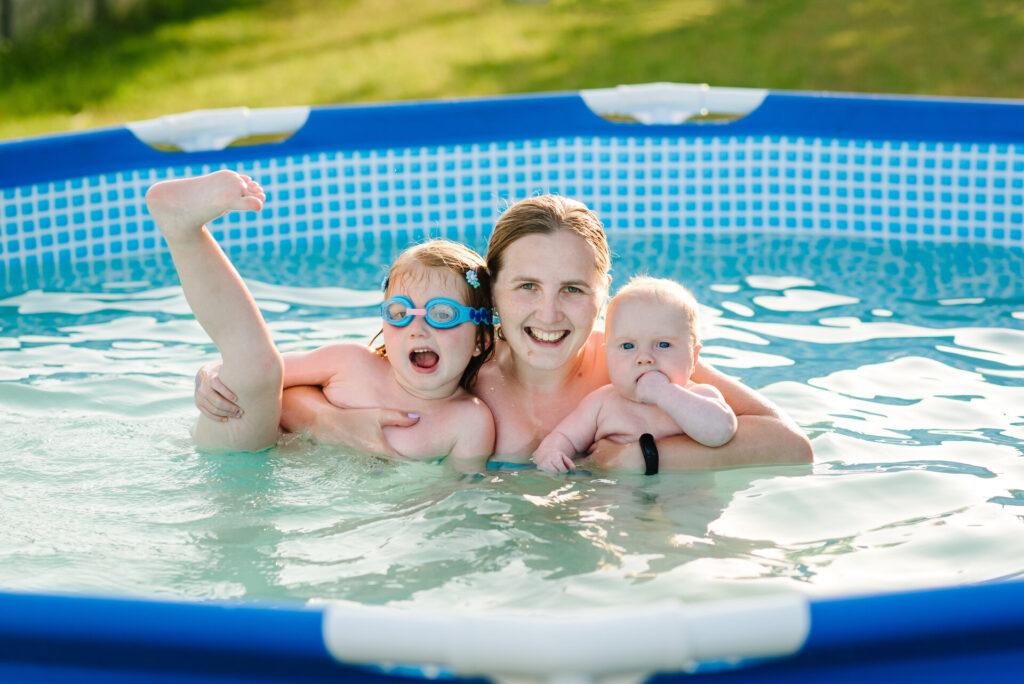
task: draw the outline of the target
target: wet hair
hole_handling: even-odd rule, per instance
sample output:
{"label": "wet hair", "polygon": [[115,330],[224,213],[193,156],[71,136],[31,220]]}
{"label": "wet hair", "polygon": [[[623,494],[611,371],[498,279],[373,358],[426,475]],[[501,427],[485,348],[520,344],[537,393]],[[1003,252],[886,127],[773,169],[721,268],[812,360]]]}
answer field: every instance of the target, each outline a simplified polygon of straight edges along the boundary
{"label": "wet hair", "polygon": [[683,314],[687,321],[692,345],[701,343],[699,307],[697,300],[687,288],[674,280],[644,276],[635,276],[618,291],[609,304],[606,321],[610,321],[613,317],[616,306],[625,299],[636,298],[654,299],[657,303],[675,307]]}
{"label": "wet hair", "polygon": [[553,234],[563,229],[582,237],[594,249],[595,265],[603,278],[610,272],[610,253],[602,222],[583,202],[557,195],[547,194],[521,200],[509,206],[497,222],[490,238],[486,258],[487,266],[492,278],[496,280],[503,265],[504,252],[518,239],[531,234]]}
{"label": "wet hair", "polygon": [[[383,283],[385,298],[389,296],[392,284],[413,271],[417,267],[448,271],[455,274],[464,288],[466,304],[473,308],[492,308],[491,293],[491,281],[484,259],[473,250],[459,243],[442,239],[434,239],[407,248],[395,259]],[[494,348],[494,328],[490,319],[476,326],[476,344],[481,353],[472,357],[463,373],[459,383],[465,390],[470,391],[483,364],[490,358]],[[466,272],[475,270],[479,287],[472,287],[466,279]],[[380,355],[386,357],[386,350],[383,344],[374,349]],[[370,345],[383,333],[382,329],[371,341]]]}

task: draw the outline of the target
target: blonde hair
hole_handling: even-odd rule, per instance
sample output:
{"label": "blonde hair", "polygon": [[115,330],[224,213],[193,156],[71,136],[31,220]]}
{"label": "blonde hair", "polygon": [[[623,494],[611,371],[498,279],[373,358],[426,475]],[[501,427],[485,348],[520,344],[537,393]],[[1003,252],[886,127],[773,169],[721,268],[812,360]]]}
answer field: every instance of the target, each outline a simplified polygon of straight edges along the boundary
{"label": "blonde hair", "polygon": [[612,318],[616,305],[624,299],[633,298],[649,298],[666,305],[673,306],[683,313],[689,327],[691,343],[696,345],[701,343],[699,305],[693,294],[685,287],[674,280],[647,276],[635,276],[618,291],[609,304],[606,321]]}
{"label": "blonde hair", "polygon": [[492,279],[496,279],[503,265],[504,252],[518,239],[531,234],[552,234],[560,230],[567,230],[579,236],[592,246],[595,254],[595,265],[603,278],[610,271],[610,253],[603,226],[597,216],[582,202],[558,195],[548,194],[525,199],[512,204],[502,215],[497,222],[490,238],[486,258],[486,263]]}
{"label": "blonde hair", "polygon": [[[492,308],[491,293],[491,280],[484,260],[477,252],[457,242],[441,239],[433,239],[407,248],[395,259],[384,281],[385,298],[390,293],[392,284],[397,280],[411,273],[417,267],[449,271],[457,275],[464,289],[467,305],[473,308]],[[492,322],[488,320],[476,326],[476,343],[481,353],[471,358],[460,380],[460,386],[470,392],[481,366],[490,358],[494,348],[494,328]],[[467,271],[476,271],[477,287],[472,287],[466,277]],[[386,349],[381,345],[374,350],[379,354],[386,357]],[[381,335],[381,330],[374,339]]]}

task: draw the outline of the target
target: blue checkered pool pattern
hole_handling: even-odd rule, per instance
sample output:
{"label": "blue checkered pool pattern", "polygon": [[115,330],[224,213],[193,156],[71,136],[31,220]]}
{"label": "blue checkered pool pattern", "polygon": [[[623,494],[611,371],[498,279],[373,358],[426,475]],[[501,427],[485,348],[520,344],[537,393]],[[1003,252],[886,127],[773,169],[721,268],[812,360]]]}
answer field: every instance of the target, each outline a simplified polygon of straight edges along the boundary
{"label": "blue checkered pool pattern", "polygon": [[[259,180],[268,192],[270,202],[260,215],[233,214],[215,223],[215,237],[226,247],[290,243],[295,249],[316,249],[349,235],[392,233],[398,238],[440,233],[471,240],[486,234],[507,204],[524,197],[549,191],[577,198],[596,210],[610,231],[768,231],[1021,244],[1024,227],[1024,146],[1015,144],[898,142],[762,136],[741,137],[565,137],[465,145],[406,147],[282,156],[243,162],[232,167]],[[161,251],[161,238],[143,204],[146,189],[157,180],[203,174],[220,166],[175,164],[174,153],[168,153],[168,165],[0,189],[0,264],[41,265],[60,261],[125,256]]]}

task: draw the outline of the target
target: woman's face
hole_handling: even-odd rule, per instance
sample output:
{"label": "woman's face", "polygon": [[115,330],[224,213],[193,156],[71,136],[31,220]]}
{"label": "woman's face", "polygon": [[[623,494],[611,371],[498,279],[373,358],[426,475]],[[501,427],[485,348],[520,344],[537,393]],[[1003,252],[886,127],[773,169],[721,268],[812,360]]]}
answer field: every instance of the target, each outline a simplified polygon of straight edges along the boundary
{"label": "woman's face", "polygon": [[502,267],[493,289],[494,305],[500,316],[502,333],[516,358],[539,370],[551,370],[560,368],[572,360],[589,338],[607,294],[607,275],[600,272],[597,266],[593,247],[584,239],[567,229],[550,234],[529,234],[515,241],[504,251]]}

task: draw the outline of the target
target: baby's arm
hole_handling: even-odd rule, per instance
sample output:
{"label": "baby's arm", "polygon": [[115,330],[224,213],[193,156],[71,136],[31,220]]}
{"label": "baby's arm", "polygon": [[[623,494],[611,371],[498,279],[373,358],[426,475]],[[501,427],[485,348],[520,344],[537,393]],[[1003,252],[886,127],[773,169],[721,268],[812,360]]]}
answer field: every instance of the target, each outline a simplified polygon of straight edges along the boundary
{"label": "baby's arm", "polygon": [[457,433],[457,438],[447,458],[458,472],[478,473],[485,471],[487,461],[494,450],[495,440],[495,429],[493,417],[490,410],[485,403],[474,397],[468,401],[460,402],[463,406],[454,414],[459,424],[453,426]]}
{"label": "baby's arm", "polygon": [[705,446],[714,447],[724,445],[732,439],[737,429],[737,419],[734,412],[717,389],[711,385],[691,384],[685,387],[671,383],[661,372],[650,372],[641,377],[637,386],[637,397],[641,402],[656,405],[668,414],[686,435]]}
{"label": "baby's arm", "polygon": [[576,469],[572,458],[578,453],[584,452],[594,441],[597,431],[598,418],[606,396],[611,386],[609,385],[597,389],[587,395],[578,407],[558,424],[554,429],[541,443],[532,455],[532,459],[539,469],[555,472],[565,472]]}

